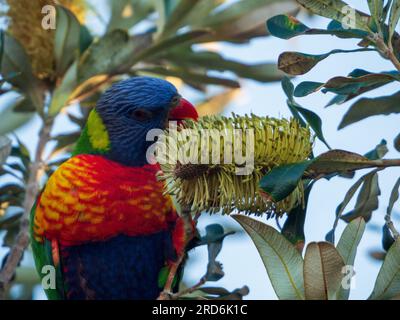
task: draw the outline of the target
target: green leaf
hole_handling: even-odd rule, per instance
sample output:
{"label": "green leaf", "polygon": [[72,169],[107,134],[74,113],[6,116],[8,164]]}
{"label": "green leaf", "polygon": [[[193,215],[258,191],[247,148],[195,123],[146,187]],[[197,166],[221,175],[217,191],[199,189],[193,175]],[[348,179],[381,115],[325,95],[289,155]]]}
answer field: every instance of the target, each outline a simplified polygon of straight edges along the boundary
{"label": "green leaf", "polygon": [[215,68],[215,70],[226,71],[231,71],[235,73],[238,77],[245,78],[255,80],[261,82],[267,82],[278,81],[282,79],[284,75],[284,73],[280,71],[277,67],[275,63],[266,63],[250,64],[248,65],[233,61],[229,61],[225,66],[224,70],[222,70],[224,63],[220,64],[220,68]]}
{"label": "green leaf", "polygon": [[5,163],[7,159],[10,154],[11,150],[11,141],[8,137],[4,136],[0,136],[0,166]]}
{"label": "green leaf", "polygon": [[[235,291],[230,292],[226,289],[221,287],[202,287],[196,290],[206,294],[208,295],[201,298],[205,299],[210,300],[242,300],[243,296],[244,296],[248,295],[249,291],[249,287],[245,286],[244,287],[233,290]],[[184,295],[189,299],[198,298],[198,296],[194,295],[195,296]]]}
{"label": "green leaf", "polygon": [[377,209],[379,205],[379,196],[381,193],[379,188],[378,179],[378,175],[375,169],[374,171],[367,175],[365,178],[359,194],[357,200],[356,204],[353,210],[347,213],[341,217],[344,221],[349,222],[359,217],[363,217],[366,222],[370,220],[373,211]]}
{"label": "green leaf", "polygon": [[182,22],[182,25],[189,25],[196,28],[201,27],[206,27],[208,20],[212,14],[212,13],[218,6],[222,4],[226,0],[203,0],[201,1],[197,1],[193,6],[192,10],[190,10]]}
{"label": "green leaf", "polygon": [[[19,157],[23,159],[25,158],[26,160],[30,161],[30,154],[28,149],[24,143],[15,135],[16,141],[17,139],[18,146],[17,150],[12,150],[11,155]],[[25,161],[24,164],[26,164]],[[27,167],[29,166],[24,166]],[[13,152],[14,151],[16,152]]]}
{"label": "green leaf", "polygon": [[335,241],[335,231],[339,221],[343,214],[344,210],[352,199],[357,191],[364,182],[366,178],[367,178],[369,174],[366,174],[356,181],[350,188],[347,192],[345,196],[343,201],[339,204],[336,210],[336,217],[331,231],[328,232],[325,238],[325,240],[330,241],[328,242],[334,243]]}
{"label": "green leaf", "polygon": [[391,193],[388,206],[386,212],[385,223],[383,227],[382,238],[382,246],[386,252],[387,251],[388,251],[395,241],[395,236],[397,235],[392,234],[391,230],[389,228],[388,224],[391,222],[390,219],[394,205],[399,198],[400,178],[396,181],[396,182],[391,192]]}
{"label": "green leaf", "polygon": [[185,18],[194,8],[200,1],[198,0],[180,0],[169,16],[165,23],[161,36],[163,38],[173,35],[183,24]]}
{"label": "green leaf", "polygon": [[233,215],[232,217],[244,228],[253,241],[262,259],[273,287],[279,299],[289,299],[304,300],[303,274],[303,260],[300,254],[288,240],[275,229],[261,222],[243,215]]}
{"label": "green leaf", "polygon": [[[31,159],[29,151],[26,146],[18,137],[19,136],[14,135],[15,138],[17,142],[18,146],[16,147],[13,146],[11,152],[11,156],[18,157],[21,161],[25,168],[30,168],[31,163]],[[0,193],[1,195],[1,191]]]}
{"label": "green leaf", "polygon": [[148,59],[154,55],[162,53],[164,51],[170,50],[175,47],[185,44],[189,44],[194,42],[198,39],[212,32],[208,29],[204,29],[200,30],[194,30],[190,31],[163,39],[158,42],[154,43],[153,45],[146,49],[140,52],[135,58],[135,63],[144,59]]}
{"label": "green leaf", "polygon": [[304,245],[305,240],[304,227],[308,204],[308,200],[313,186],[313,182],[310,183],[307,181],[303,182],[304,192],[304,201],[291,210],[287,215],[288,216],[282,228],[281,233],[293,244],[294,244],[299,252],[302,252]]}
{"label": "green leaf", "polygon": [[205,236],[201,237],[199,246],[200,245],[205,244],[209,244],[214,242],[218,242],[219,243],[227,236],[231,235],[235,233],[234,231],[225,232],[223,226],[219,224],[211,224],[206,226],[206,232]]}
{"label": "green leaf", "polygon": [[352,98],[360,94],[368,91],[382,86],[392,82],[400,80],[400,73],[396,71],[391,72],[375,73],[369,73],[361,76],[355,77],[334,77],[324,84],[323,93],[330,92],[346,95],[351,95]]}
{"label": "green leaf", "polygon": [[367,71],[363,69],[357,68],[350,72],[348,76],[351,77],[360,77],[373,73],[368,71]]}
{"label": "green leaf", "polygon": [[289,77],[288,78],[287,76],[283,78],[282,81],[281,85],[284,92],[288,98],[289,100],[289,102],[294,102],[294,86]]}
{"label": "green leaf", "polygon": [[4,37],[4,49],[1,64],[1,73],[4,78],[11,74],[17,75],[8,80],[13,85],[22,91],[24,95],[26,95],[33,104],[37,110],[37,111],[42,112],[43,106],[43,91],[36,77],[33,75],[29,58],[26,54],[23,48],[18,41],[5,32]]}
{"label": "green leaf", "polygon": [[208,84],[219,85],[234,88],[238,88],[241,86],[237,81],[225,78],[216,77],[198,73],[191,72],[184,70],[170,68],[156,67],[151,68],[144,68],[136,70],[136,72],[141,73],[145,73],[156,74],[166,76],[171,76],[180,78],[185,81],[203,84]]}
{"label": "green leaf", "polygon": [[287,15],[277,15],[267,20],[266,24],[268,30],[270,34],[276,37],[283,39],[290,39],[297,36],[305,34],[309,34],[311,29],[307,26],[299,21],[295,17]]}
{"label": "green leaf", "polygon": [[49,116],[54,117],[59,113],[62,108],[66,106],[69,99],[77,84],[77,75],[78,71],[77,66],[78,64],[77,61],[71,65],[65,74],[62,80],[60,85],[56,87],[53,94],[49,109]]}
{"label": "green leaf", "polygon": [[261,179],[259,184],[261,189],[269,195],[274,202],[278,202],[284,199],[290,195],[295,189],[298,185],[305,171],[309,166],[312,162],[311,160],[307,161],[279,166],[272,170]]}
{"label": "green leaf", "polygon": [[[331,82],[332,88],[325,88],[322,92],[337,92],[339,93],[327,106],[335,104],[341,104],[350,100],[362,94],[372,90],[376,89],[389,83],[394,81],[399,80],[399,73],[396,71],[384,72],[376,74],[371,72],[360,69],[354,69],[348,76],[343,84],[337,81]],[[347,80],[350,78],[359,78],[354,80],[352,84],[352,80]],[[339,92],[347,92],[349,93],[340,94]],[[337,88],[333,85],[337,83]]]}
{"label": "green leaf", "polygon": [[[280,3],[283,8],[288,7],[287,3],[281,0],[244,0],[234,2],[228,6],[225,7],[225,9],[217,11],[209,17],[209,18],[206,22],[207,26],[215,27],[233,22],[241,19],[244,17],[253,16],[253,21],[256,15],[253,13],[267,12],[272,10],[272,4],[276,3]],[[291,5],[290,8],[294,8],[296,6]],[[265,20],[265,15],[264,16],[264,22]]]}
{"label": "green leaf", "polygon": [[374,167],[376,166],[376,162],[375,162],[355,153],[339,150],[331,150],[313,159],[297,163],[283,165],[274,168],[260,180],[260,188],[270,196],[273,201],[277,202],[282,200],[292,193],[302,178],[307,178],[311,179],[326,175],[350,172],[358,169]]}
{"label": "green leaf", "polygon": [[62,76],[79,54],[81,25],[72,12],[61,6],[57,6],[56,9],[57,14],[54,46],[54,53],[56,68],[56,72],[58,76]]}
{"label": "green leaf", "polygon": [[310,178],[315,177],[322,175],[329,175],[335,173],[347,173],[358,169],[374,167],[376,165],[375,162],[365,157],[355,153],[342,150],[334,149],[336,150],[331,150],[318,156],[310,165],[307,169],[306,176]]}
{"label": "green leaf", "polygon": [[343,276],[342,269],[344,266],[343,258],[332,244],[328,242],[312,242],[307,246],[304,261],[304,282],[305,296],[306,300],[327,300],[336,299],[336,294],[340,287]]}
{"label": "green leaf", "polygon": [[324,85],[324,83],[308,81],[304,81],[306,82],[301,82],[300,84],[296,86],[294,93],[294,96],[297,97],[304,97],[310,94],[320,90]]}
{"label": "green leaf", "polygon": [[400,152],[400,132],[394,140],[394,146],[396,150]]}
{"label": "green leaf", "polygon": [[1,67],[4,50],[4,31],[2,30],[0,30],[0,65]]}
{"label": "green leaf", "polygon": [[302,75],[308,72],[316,65],[333,54],[344,53],[350,53],[359,52],[372,51],[375,49],[364,48],[359,49],[349,50],[344,50],[336,49],[329,52],[325,54],[315,55],[307,54],[299,52],[285,52],[280,55],[278,61],[278,68],[288,74],[293,75]]}
{"label": "green leaf", "polygon": [[328,24],[327,29],[331,34],[344,39],[355,38],[362,39],[364,40],[369,34],[369,32],[357,29],[351,28],[347,28],[349,27],[344,25],[340,22],[335,20],[333,20]]}
{"label": "green leaf", "polygon": [[335,97],[331,99],[325,107],[326,108],[336,104],[337,105],[339,105],[345,102],[348,98],[348,96],[344,95],[336,95]]}
{"label": "green leaf", "polygon": [[334,234],[335,230],[344,210],[351,200],[366,178],[368,174],[363,176],[354,183],[347,192],[345,196],[343,201],[339,204],[336,210],[336,216],[332,230],[327,234],[331,236],[331,242],[334,243]]}
{"label": "green leaf", "polygon": [[392,38],[400,18],[400,1],[398,0],[394,0],[390,11],[389,24],[389,40],[390,42]]}
{"label": "green leaf", "polygon": [[386,96],[375,98],[362,98],[352,105],[348,111],[344,116],[339,126],[339,130],[349,125],[372,116],[379,115],[388,115],[392,113],[400,113],[400,91],[390,96]]}
{"label": "green leaf", "polygon": [[133,62],[133,54],[136,47],[133,41],[124,30],[115,30],[105,35],[97,41],[93,42],[80,58],[78,66],[78,83],[82,83],[87,80],[97,75],[112,75],[121,73],[128,70],[131,66]]}
{"label": "green leaf", "polygon": [[170,52],[168,51],[161,55],[161,59],[166,58],[178,66],[182,67],[184,66],[190,68],[197,68],[202,67],[209,70],[226,71],[231,71],[240,77],[251,79],[262,82],[267,82],[281,80],[285,74],[280,71],[274,63],[263,63],[251,64],[249,65],[235,61],[223,58],[220,54],[214,52],[204,51],[197,52],[189,51],[176,50]]}
{"label": "green leaf", "polygon": [[[29,100],[21,96],[16,96],[12,93],[8,94],[1,95],[0,114],[0,135],[4,135],[13,131],[29,121],[34,115],[35,107]],[[22,112],[18,112],[20,107],[24,107]]]}
{"label": "green leaf", "polygon": [[178,2],[180,0],[161,0],[157,1],[153,1],[152,3],[157,13],[158,13],[156,23],[156,27],[159,34],[161,34],[164,28],[166,22],[169,16]]}
{"label": "green leaf", "polygon": [[[13,170],[20,171],[22,173],[26,173],[26,168],[21,164],[17,162],[13,163],[7,163],[7,166],[13,169]],[[11,151],[11,146],[10,149]]]}
{"label": "green leaf", "polygon": [[377,277],[373,291],[369,299],[378,300],[386,300],[394,298],[400,294],[400,238],[392,245],[386,256],[382,266]]}
{"label": "green leaf", "polygon": [[279,55],[278,62],[278,68],[288,74],[293,75],[302,75],[306,73],[311,70],[314,66],[327,57],[323,55],[311,55],[298,52],[285,52]]}
{"label": "green leaf", "polygon": [[388,0],[383,9],[382,21],[386,21],[387,18],[391,7],[392,3],[393,0]]}
{"label": "green leaf", "polygon": [[141,21],[145,20],[148,15],[153,11],[153,5],[152,1],[144,0],[108,0],[108,6],[110,7],[111,15],[110,19],[107,26],[107,33],[119,29],[128,30]]}
{"label": "green leaf", "polygon": [[[298,6],[294,1],[288,0],[244,0],[231,2],[231,6],[227,5],[222,9],[223,7],[218,8],[206,17],[198,24],[202,27],[208,27],[212,29],[214,33],[204,37],[203,41],[211,42],[212,41],[228,41],[234,43],[247,43],[252,39],[259,37],[264,37],[268,34],[265,25],[265,20],[270,18],[279,13],[287,12],[293,14],[298,13]],[[190,19],[186,20],[190,23]],[[197,12],[195,8],[194,13]]]}
{"label": "green leaf", "polygon": [[[22,215],[22,212],[11,210],[13,211],[9,210],[11,211],[7,211],[4,216],[0,217],[0,229],[5,230],[9,229],[10,228],[17,223],[18,223]],[[3,189],[2,187],[2,191],[6,191]],[[20,190],[20,192],[23,192],[23,190]]]}
{"label": "green leaf", "polygon": [[82,25],[81,24],[80,31],[79,46],[79,50],[80,54],[81,54],[90,46],[93,41],[93,38],[89,30],[86,26]]}
{"label": "green leaf", "polygon": [[[354,266],[355,256],[356,258],[357,249],[362,237],[365,230],[365,223],[364,218],[360,217],[355,219],[348,224],[343,232],[339,241],[337,245],[337,249],[342,258],[346,266]],[[345,289],[341,287],[338,293],[338,299],[343,300],[347,300],[349,296],[350,289]]]}
{"label": "green leaf", "polygon": [[203,278],[207,281],[217,281],[222,278],[224,274],[221,263],[215,260],[222,249],[222,244],[225,237],[234,233],[234,231],[229,232],[225,233],[223,226],[219,224],[211,224],[206,227],[206,235],[201,238],[199,245],[207,244],[208,253],[208,260],[207,271]]}
{"label": "green leaf", "polygon": [[340,0],[297,0],[301,5],[312,12],[321,16],[335,20],[353,29],[358,29],[366,31],[370,31],[368,24],[368,17],[356,10],[352,8],[346,3]]}
{"label": "green leaf", "polygon": [[302,82],[296,87],[295,96],[305,96],[321,89],[323,93],[331,92],[339,95],[343,97],[334,103],[340,104],[348,101],[364,93],[380,87],[392,82],[400,80],[400,73],[396,71],[377,73],[373,73],[360,69],[356,69],[350,73],[348,77],[335,77],[329,80],[325,83],[311,82]]}
{"label": "green leaf", "polygon": [[366,153],[364,156],[370,160],[378,160],[383,158],[389,151],[387,147],[387,141],[383,139],[374,149]]}
{"label": "green leaf", "polygon": [[20,226],[19,228],[19,223],[14,223],[13,225],[8,228],[6,233],[4,237],[3,236],[3,241],[2,246],[4,247],[8,247],[10,248],[15,245],[15,241],[17,236],[19,232]]}
{"label": "green leaf", "polygon": [[389,201],[389,203],[386,214],[390,216],[392,212],[395,202],[399,199],[400,177],[396,182],[392,190],[391,195]]}
{"label": "green leaf", "polygon": [[21,195],[25,193],[25,187],[15,183],[10,183],[5,185],[0,188],[0,194],[3,195],[7,194],[16,196]]}
{"label": "green leaf", "polygon": [[78,140],[81,133],[80,131],[72,132],[73,133],[60,134],[54,137],[52,137],[52,140],[54,140],[58,143],[57,144],[54,149],[53,152],[56,152],[61,150],[65,148],[73,145]]}
{"label": "green leaf", "polygon": [[275,63],[263,63],[251,64],[247,65],[245,64],[237,63],[236,65],[232,64],[226,70],[230,70],[240,77],[245,78],[252,79],[261,82],[266,82],[279,81],[284,77],[284,73],[280,71]]}
{"label": "green leaf", "polygon": [[304,128],[308,124],[313,130],[318,138],[322,142],[330,149],[330,147],[326,141],[323,135],[322,128],[322,121],[319,116],[315,113],[301,106],[295,102],[293,96],[295,92],[294,87],[289,78],[285,77],[282,81],[282,87],[284,91],[288,97],[287,103],[290,110],[293,115],[300,123]]}
{"label": "green leaf", "polygon": [[386,252],[390,250],[391,246],[394,244],[395,240],[386,222],[383,226],[382,229],[382,238],[381,243],[382,241],[382,247]]}
{"label": "green leaf", "polygon": [[368,4],[371,15],[375,20],[378,25],[381,21],[383,13],[384,4],[384,0],[368,0]]}
{"label": "green leaf", "polygon": [[341,24],[334,20],[328,25],[327,29],[320,29],[310,28],[299,21],[295,17],[288,15],[279,15],[271,18],[267,21],[267,30],[274,36],[283,39],[290,39],[297,36],[304,35],[332,35],[336,36],[340,38],[364,38],[369,34],[364,31],[353,29],[345,29]]}
{"label": "green leaf", "polygon": [[330,147],[323,135],[322,128],[322,121],[320,117],[315,113],[298,105],[294,106],[291,106],[294,108],[302,115],[305,120],[313,130],[318,138],[330,149]]}

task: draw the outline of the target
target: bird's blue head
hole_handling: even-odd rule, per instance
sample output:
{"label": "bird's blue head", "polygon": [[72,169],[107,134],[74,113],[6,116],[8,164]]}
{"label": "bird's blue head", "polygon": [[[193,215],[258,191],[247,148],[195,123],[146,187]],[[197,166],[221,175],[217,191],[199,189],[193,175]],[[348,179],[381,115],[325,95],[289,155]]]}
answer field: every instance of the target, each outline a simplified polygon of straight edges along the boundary
{"label": "bird's blue head", "polygon": [[87,153],[93,153],[102,154],[111,160],[130,166],[140,166],[146,164],[146,151],[153,142],[146,140],[147,132],[152,129],[165,129],[168,120],[181,120],[186,118],[197,119],[197,113],[194,107],[179,95],[176,88],[169,82],[161,79],[149,77],[134,77],[117,83],[103,93],[96,106],[89,116],[87,124],[77,144],[74,154]]}

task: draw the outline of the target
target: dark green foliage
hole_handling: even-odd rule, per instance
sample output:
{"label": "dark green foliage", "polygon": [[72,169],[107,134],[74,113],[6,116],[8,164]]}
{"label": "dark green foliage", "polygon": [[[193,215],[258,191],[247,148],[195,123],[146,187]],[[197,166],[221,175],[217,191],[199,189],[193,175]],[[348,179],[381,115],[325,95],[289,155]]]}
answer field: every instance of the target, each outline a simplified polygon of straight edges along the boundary
{"label": "dark green foliage", "polygon": [[[295,101],[293,97],[304,97],[316,92],[331,93],[336,94],[328,106],[345,103],[366,93],[390,83],[400,82],[400,56],[399,35],[396,30],[400,16],[400,1],[368,0],[371,16],[348,7],[352,14],[347,16],[344,9],[347,4],[340,0],[297,0],[300,4],[315,14],[332,19],[326,29],[312,29],[291,16],[279,15],[271,18],[266,22],[268,31],[274,36],[285,39],[306,35],[331,35],[341,38],[349,38],[362,39],[358,44],[361,48],[350,50],[336,49],[326,54],[314,55],[297,52],[284,52],[279,56],[278,66],[281,70],[291,75],[303,75],[332,54],[341,53],[355,53],[361,51],[377,51],[385,59],[391,62],[396,70],[377,72],[371,72],[358,68],[346,76],[338,76],[323,82],[308,81],[302,82],[295,88],[287,77],[282,82],[283,89],[287,96],[289,109],[302,125],[309,125],[319,139],[327,145],[322,133],[322,121],[315,113],[303,108]],[[309,161],[284,165],[273,169],[261,179],[260,186],[273,200],[280,201],[286,197],[301,183],[308,186],[304,206],[293,209],[286,221],[282,232],[299,250],[298,243],[304,242],[305,236],[303,230],[309,193],[310,183],[322,178],[330,179],[336,176],[340,177],[353,178],[356,170],[370,168],[376,168],[365,174],[351,187],[338,207],[333,227],[326,235],[326,240],[334,244],[336,227],[341,219],[349,224],[339,241],[337,249],[346,265],[354,265],[355,251],[365,227],[365,222],[369,221],[373,212],[378,208],[380,192],[378,181],[378,172],[392,166],[400,166],[400,160],[383,159],[389,150],[386,140],[382,140],[377,146],[363,156],[343,150],[332,150],[314,158],[312,154]],[[370,299],[388,299],[400,296],[398,271],[399,261],[399,234],[391,218],[392,209],[398,198],[399,179],[393,189],[384,224],[382,242],[383,248],[388,251],[371,295]],[[304,274],[305,298],[334,299],[349,299],[349,290],[341,289],[330,296],[328,281],[339,281],[322,274],[325,282],[318,285],[307,276],[308,272],[317,272],[319,262],[315,257],[314,247],[318,246],[322,261],[323,251],[330,252],[331,264],[335,262],[333,248],[323,243],[309,244],[304,260]],[[343,118],[339,126],[340,129],[371,116],[399,113],[399,92],[389,96],[370,98],[362,98],[353,104]],[[263,226],[253,226],[251,232],[246,228],[257,247],[269,245],[272,238],[262,240]],[[344,210],[359,190],[354,209],[344,214]],[[325,295],[319,295],[317,287],[326,285]],[[400,135],[394,138],[394,147],[399,150]],[[272,265],[266,265],[271,281],[276,281],[270,271]],[[337,258],[337,269],[330,274],[338,273],[342,265]],[[311,263],[313,268],[306,271]],[[277,284],[274,289],[278,295]],[[283,249],[276,246],[276,250]]]}
{"label": "dark green foliage", "polygon": [[[8,147],[0,146],[0,178],[7,178],[0,181],[0,230],[6,231],[4,246],[12,246],[21,227],[20,221],[25,221],[30,206],[37,192],[47,179],[72,153],[93,152],[85,124],[89,114],[103,91],[115,82],[128,76],[150,74],[160,77],[172,76],[181,79],[184,85],[196,89],[202,101],[214,99],[205,95],[209,85],[234,88],[240,87],[240,79],[244,78],[266,83],[282,80],[283,74],[274,63],[266,61],[255,64],[239,62],[210,51],[199,51],[196,45],[210,42],[227,41],[245,46],[251,39],[268,35],[264,27],[265,17],[255,14],[261,11],[271,15],[271,5],[276,5],[279,0],[259,1],[241,1],[226,4],[221,10],[220,5],[225,1],[188,1],[184,0],[146,1],[108,1],[111,16],[109,21],[99,21],[105,24],[105,34],[93,36],[90,26],[78,21],[73,12],[65,7],[57,6],[57,15],[53,49],[54,71],[51,76],[37,76],[32,70],[31,62],[23,46],[7,31],[0,30],[0,94],[17,91],[21,96],[3,109],[9,111],[0,117],[2,134],[9,134],[35,116],[39,116],[42,126],[37,149],[31,154],[27,147],[16,137],[10,154]],[[68,115],[69,121],[77,127],[72,132],[61,132],[51,137],[53,125],[60,112],[73,104],[77,104],[82,116]],[[210,260],[207,280],[216,280],[223,275],[220,263],[214,260],[221,248],[224,234],[218,239],[211,240],[206,237],[210,252]],[[212,297],[240,299],[249,292],[246,287],[232,291],[205,290],[202,294]],[[149,24],[148,28],[138,31],[134,26],[146,19]],[[229,77],[211,74],[212,71],[231,71]],[[32,283],[21,291],[31,292],[38,279],[34,277]],[[298,7],[294,2],[286,7],[289,12],[294,13]],[[87,3],[87,9],[97,13],[96,8]],[[226,105],[233,96],[226,99]],[[39,176],[41,181],[33,181]],[[48,143],[53,142],[50,149]],[[81,133],[81,139],[76,143]]]}

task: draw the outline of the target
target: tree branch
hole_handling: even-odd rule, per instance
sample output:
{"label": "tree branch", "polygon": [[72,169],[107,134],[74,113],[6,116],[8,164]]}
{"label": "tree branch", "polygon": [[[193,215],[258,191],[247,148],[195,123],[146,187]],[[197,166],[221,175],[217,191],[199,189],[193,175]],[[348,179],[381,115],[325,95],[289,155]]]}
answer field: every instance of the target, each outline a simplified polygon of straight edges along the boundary
{"label": "tree branch", "polygon": [[[177,259],[171,266],[167,279],[166,283],[163,290],[159,295],[158,300],[169,300],[173,299],[174,295],[172,292],[173,283],[177,272],[186,254],[185,249]],[[193,239],[193,232],[192,221],[191,210],[189,206],[182,208],[181,217],[183,219],[186,237],[185,235],[186,242],[185,245],[185,248],[189,242]]]}
{"label": "tree branch", "polygon": [[178,292],[178,293],[172,295],[170,299],[175,300],[184,295],[193,293],[195,291],[198,289],[207,282],[206,277],[202,277],[196,284],[191,287],[190,287]]}
{"label": "tree branch", "polygon": [[397,70],[400,71],[400,62],[397,58],[394,52],[394,51],[391,39],[388,45],[385,42],[383,38],[380,34],[374,33],[376,34],[373,34],[369,37],[371,41],[373,41],[376,45],[376,46],[380,53],[390,60]]}
{"label": "tree branch", "polygon": [[42,155],[46,145],[50,138],[50,132],[53,124],[53,120],[49,120],[44,122],[39,135],[39,141],[36,150],[33,162],[31,163],[30,172],[27,183],[25,196],[23,204],[24,213],[20,221],[20,229],[13,246],[10,250],[5,263],[0,272],[0,299],[5,299],[5,296],[15,272],[15,271],[23,257],[23,254],[30,242],[29,235],[29,216],[36,197],[39,191],[38,179],[43,168],[42,159]]}

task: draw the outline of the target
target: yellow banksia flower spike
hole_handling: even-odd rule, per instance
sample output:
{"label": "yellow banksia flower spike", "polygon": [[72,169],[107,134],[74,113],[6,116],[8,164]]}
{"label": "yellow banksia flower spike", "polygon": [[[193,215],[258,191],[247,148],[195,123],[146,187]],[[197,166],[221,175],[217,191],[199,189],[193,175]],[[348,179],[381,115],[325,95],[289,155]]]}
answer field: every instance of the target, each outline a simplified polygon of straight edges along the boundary
{"label": "yellow banksia flower spike", "polygon": [[85,20],[86,8],[85,1],[81,0],[7,0],[8,7],[7,15],[10,19],[10,23],[8,29],[11,35],[19,41],[24,48],[31,61],[32,68],[35,75],[41,79],[51,79],[54,75],[54,59],[53,55],[54,41],[54,30],[50,29],[46,30],[42,28],[42,20],[44,16],[42,13],[42,8],[47,5],[54,5],[59,4],[64,6],[73,12],[81,23]]}
{"label": "yellow banksia flower spike", "polygon": [[[261,215],[281,215],[290,210],[303,201],[304,191],[301,183],[292,194],[285,199],[277,203],[273,202],[260,192],[259,185],[261,178],[273,168],[280,165],[298,162],[308,159],[312,151],[313,141],[309,128],[302,127],[296,119],[278,119],[253,115],[240,116],[233,114],[232,118],[220,116],[208,116],[201,118],[197,122],[191,121],[185,121],[184,129],[175,131],[176,139],[169,139],[171,130],[167,131],[165,136],[158,141],[165,144],[163,149],[158,149],[156,158],[160,164],[162,171],[159,178],[166,181],[166,192],[174,195],[180,204],[186,206],[191,206],[192,210],[228,214],[236,210],[241,213]],[[204,163],[200,157],[206,153],[210,158],[218,159],[218,163],[212,162]],[[246,164],[242,160],[244,154],[253,160],[253,164],[246,169]],[[225,158],[228,153],[233,154],[231,163],[225,162]],[[191,160],[198,159],[189,162],[181,155],[190,155],[190,149],[192,153]],[[168,161],[176,152],[178,161]],[[210,143],[214,148],[205,149],[206,142]],[[242,145],[237,155],[232,148],[236,150],[238,145]],[[199,136],[202,142],[194,143]],[[207,129],[210,130],[208,136],[204,135]]]}

